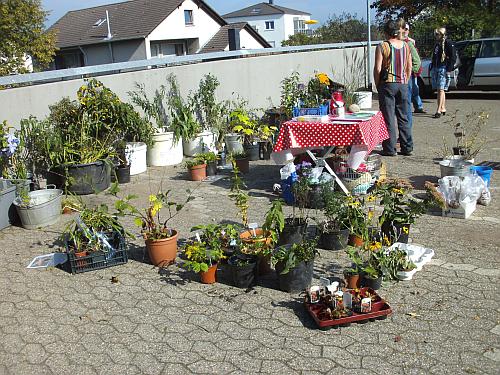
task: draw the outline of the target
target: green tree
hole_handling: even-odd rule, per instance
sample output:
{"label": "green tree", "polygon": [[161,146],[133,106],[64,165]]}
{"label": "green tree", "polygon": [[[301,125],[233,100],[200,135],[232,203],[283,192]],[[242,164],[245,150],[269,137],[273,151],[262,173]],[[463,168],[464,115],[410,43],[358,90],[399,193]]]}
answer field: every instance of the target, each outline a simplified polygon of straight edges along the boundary
{"label": "green tree", "polygon": [[55,42],[56,38],[55,33],[44,31],[44,22],[48,14],[42,7],[40,0],[0,0],[0,76],[16,73],[24,73],[28,70],[24,67],[25,55],[29,55],[41,67],[47,66],[53,59],[55,52]]}
{"label": "green tree", "polygon": [[[281,44],[284,46],[315,44],[350,42],[363,41],[367,40],[367,22],[359,18],[356,14],[343,13],[339,16],[330,17],[325,23],[315,30],[312,35],[297,34],[293,35]],[[374,26],[371,28],[372,40],[380,39],[381,37],[376,27]]]}
{"label": "green tree", "polygon": [[448,33],[453,40],[471,39],[474,34],[475,38],[495,36],[500,34],[500,24],[497,20],[500,16],[500,2],[496,0],[377,0],[371,6],[377,10],[377,19],[381,25],[388,18],[402,17],[412,24],[412,37],[416,39],[422,53],[427,54],[433,43],[433,30],[437,27],[445,26]]}

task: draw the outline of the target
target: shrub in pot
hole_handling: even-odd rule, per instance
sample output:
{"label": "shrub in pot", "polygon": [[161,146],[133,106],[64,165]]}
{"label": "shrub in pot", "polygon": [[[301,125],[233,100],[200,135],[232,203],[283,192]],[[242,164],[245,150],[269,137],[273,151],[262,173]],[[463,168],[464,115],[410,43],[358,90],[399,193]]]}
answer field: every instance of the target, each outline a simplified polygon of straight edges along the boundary
{"label": "shrub in pot", "polygon": [[216,273],[218,262],[225,257],[219,241],[214,240],[209,243],[206,243],[202,241],[195,241],[189,242],[182,248],[186,259],[183,266],[190,270],[191,270],[200,274],[201,282],[207,284],[211,284],[216,282]]}
{"label": "shrub in pot", "polygon": [[346,248],[349,234],[348,213],[348,200],[343,192],[336,192],[330,184],[327,184],[322,187],[322,197],[325,206],[324,208],[325,220],[318,223],[320,234],[319,244],[322,249],[339,250]]}
{"label": "shrub in pot", "polygon": [[[182,210],[187,203],[194,199],[191,191],[187,190],[187,196],[183,203],[176,203],[170,199],[170,189],[165,192],[159,191],[158,193],[149,195],[148,206],[143,209],[138,209],[130,202],[138,197],[134,195],[129,195],[116,201],[115,206],[119,215],[132,216],[136,225],[142,229],[142,233],[151,262],[156,266],[163,267],[175,262],[177,251],[177,246],[178,232],[167,224]],[[115,195],[120,191],[115,185],[111,193]],[[162,217],[161,213],[166,211],[168,213]]]}
{"label": "shrub in pot", "polygon": [[214,241],[219,241],[224,254],[223,260],[228,258],[234,254],[237,246],[237,242],[239,238],[240,231],[238,226],[234,224],[208,224],[204,225],[198,225],[191,228],[191,231],[200,231],[200,239],[206,243],[211,243]]}
{"label": "shrub in pot", "polygon": [[402,179],[389,179],[381,183],[377,184],[374,194],[380,198],[383,207],[383,211],[379,218],[379,222],[382,230],[382,236],[388,240],[388,245],[395,242],[408,242],[408,238],[410,227],[415,221],[419,217],[426,212],[430,204],[430,200],[426,198],[425,200],[421,201],[412,197],[413,187],[410,182]]}
{"label": "shrub in pot", "polygon": [[206,169],[207,165],[204,160],[197,156],[192,159],[185,162],[186,168],[188,169],[190,176],[190,180],[193,181],[201,181],[207,178]]}
{"label": "shrub in pot", "polygon": [[318,253],[316,249],[316,240],[306,240],[302,242],[286,245],[278,247],[273,253],[271,259],[278,276],[280,290],[288,292],[299,292],[305,290],[311,283],[313,275],[314,259]]}
{"label": "shrub in pot", "polygon": [[309,184],[307,178],[304,177],[300,177],[293,183],[292,188],[294,199],[293,204],[292,215],[285,219],[283,229],[280,235],[278,243],[282,245],[302,242],[307,232],[308,218],[307,204],[309,191]]}
{"label": "shrub in pot", "polygon": [[253,111],[246,109],[244,105],[243,105],[231,112],[230,117],[230,123],[234,132],[243,136],[243,146],[250,160],[254,161],[260,159],[260,147],[258,141],[268,141],[277,129],[276,127],[262,122],[261,118]]}
{"label": "shrub in pot", "polygon": [[383,263],[384,277],[391,280],[410,280],[416,272],[416,267],[415,263],[411,261],[407,253],[403,250],[396,247],[395,249],[391,249],[389,253],[386,255]]}

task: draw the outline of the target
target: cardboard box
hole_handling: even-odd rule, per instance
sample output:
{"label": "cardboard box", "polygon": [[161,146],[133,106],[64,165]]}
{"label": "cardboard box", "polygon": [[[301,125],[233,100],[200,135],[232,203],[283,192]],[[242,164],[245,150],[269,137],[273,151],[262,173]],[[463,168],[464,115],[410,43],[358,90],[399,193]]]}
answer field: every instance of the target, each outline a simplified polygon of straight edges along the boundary
{"label": "cardboard box", "polygon": [[467,203],[458,208],[451,208],[443,209],[442,212],[442,216],[449,217],[464,219],[466,219],[470,217],[472,213],[476,210],[476,201],[472,201],[474,202]]}

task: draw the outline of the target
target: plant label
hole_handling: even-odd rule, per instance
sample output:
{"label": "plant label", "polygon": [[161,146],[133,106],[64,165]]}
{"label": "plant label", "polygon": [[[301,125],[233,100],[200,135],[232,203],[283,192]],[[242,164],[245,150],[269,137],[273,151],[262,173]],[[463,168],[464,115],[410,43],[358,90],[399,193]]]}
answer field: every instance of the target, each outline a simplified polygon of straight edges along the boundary
{"label": "plant label", "polygon": [[318,303],[320,300],[320,291],[321,287],[316,285],[315,286],[311,286],[309,290],[309,295],[310,303]]}
{"label": "plant label", "polygon": [[196,231],[195,235],[197,239],[198,242],[201,243],[201,238],[199,233],[197,232]]}
{"label": "plant label", "polygon": [[363,298],[361,301],[361,311],[362,313],[366,313],[371,312],[371,298],[367,297],[368,298]]}
{"label": "plant label", "polygon": [[248,228],[252,230],[253,235],[254,237],[258,236],[256,234],[256,230],[259,226],[258,223],[249,223],[248,226]]}
{"label": "plant label", "polygon": [[343,301],[343,304],[345,308],[353,309],[352,308],[352,295],[351,293],[346,291],[347,292],[344,292],[342,297]]}

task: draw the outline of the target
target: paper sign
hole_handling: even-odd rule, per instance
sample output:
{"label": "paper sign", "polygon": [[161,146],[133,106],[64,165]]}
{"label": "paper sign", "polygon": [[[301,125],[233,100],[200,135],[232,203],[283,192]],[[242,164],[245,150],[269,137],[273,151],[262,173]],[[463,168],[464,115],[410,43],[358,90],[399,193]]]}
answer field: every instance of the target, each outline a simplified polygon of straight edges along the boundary
{"label": "paper sign", "polygon": [[31,269],[42,268],[52,267],[66,262],[67,260],[67,254],[63,253],[50,253],[52,254],[41,255],[34,258],[27,267]]}
{"label": "paper sign", "polygon": [[348,292],[344,292],[343,295],[343,304],[345,308],[347,308],[351,309],[352,307],[352,294]]}

